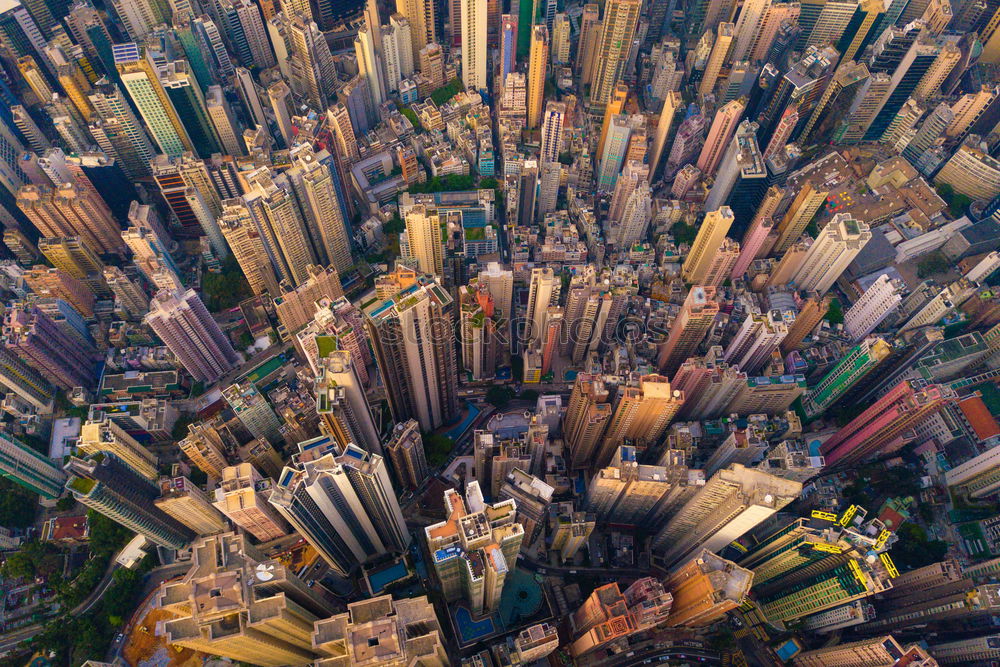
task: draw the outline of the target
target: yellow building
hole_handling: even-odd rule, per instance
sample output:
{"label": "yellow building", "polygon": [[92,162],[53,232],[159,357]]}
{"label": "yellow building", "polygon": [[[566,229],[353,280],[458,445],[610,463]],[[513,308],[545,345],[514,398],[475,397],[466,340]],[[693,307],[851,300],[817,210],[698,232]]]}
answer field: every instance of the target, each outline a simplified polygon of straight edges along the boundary
{"label": "yellow building", "polygon": [[693,284],[702,284],[712,265],[716,255],[734,221],[733,211],[726,205],[717,210],[708,212],[701,224],[699,231],[683,265],[681,275],[685,282]]}
{"label": "yellow building", "polygon": [[608,131],[614,117],[622,113],[625,104],[627,100],[629,90],[627,85],[623,83],[618,83],[614,89],[610,100],[606,106],[599,138],[596,155],[600,156],[603,155],[604,144],[606,140]]}
{"label": "yellow building", "polygon": [[995,95],[993,88],[984,84],[978,91],[964,95],[951,107],[954,116],[945,133],[949,137],[962,137],[981,116],[994,99]]}
{"label": "yellow building", "polygon": [[829,191],[813,187],[812,183],[806,183],[804,187],[798,192],[778,226],[778,240],[774,247],[774,252],[782,253],[798,240],[820,207],[825,203]]}
{"label": "yellow building", "polygon": [[424,596],[407,599],[393,600],[390,594],[347,604],[347,612],[316,622],[312,638],[313,648],[322,654],[332,656],[315,663],[316,667],[406,667],[419,664],[424,667],[446,667],[449,663],[434,605]]}
{"label": "yellow building", "polygon": [[531,130],[540,127],[544,103],[544,90],[547,64],[549,57],[549,36],[545,25],[536,25],[531,28],[531,33],[526,95],[527,99],[527,128]]}
{"label": "yellow building", "polygon": [[417,260],[417,268],[422,272],[439,276],[443,275],[444,252],[442,223],[436,208],[428,209],[421,205],[416,205],[405,214],[405,226],[406,244],[409,252],[403,253]]}
{"label": "yellow building", "polygon": [[928,99],[938,91],[942,84],[958,63],[962,56],[961,50],[953,44],[947,43],[942,46],[935,59],[918,83],[913,93],[914,96],[923,99]]}
{"label": "yellow building", "polygon": [[666,623],[668,627],[698,628],[712,624],[727,612],[737,607],[749,591],[753,580],[752,572],[718,556],[705,549],[699,555],[675,570],[664,582],[664,587],[673,597],[672,607]]}
{"label": "yellow building", "polygon": [[595,55],[596,60],[594,77],[590,92],[591,103],[600,106],[606,105],[611,99],[614,88],[623,75],[636,30],[642,4],[642,0],[609,0],[605,3],[602,29]]}
{"label": "yellow building", "polygon": [[652,445],[660,440],[668,425],[684,402],[684,393],[678,390],[672,390],[668,379],[661,375],[651,374],[639,377],[638,386],[620,387],[614,403],[613,413],[605,432],[600,451],[592,462],[594,467],[603,467],[608,464],[617,448],[628,442],[639,446]]}
{"label": "yellow building", "polygon": [[714,44],[701,81],[699,85],[699,95],[703,98],[713,92],[720,72],[727,58],[734,36],[734,23],[718,23],[716,40]]}
{"label": "yellow building", "polygon": [[193,464],[204,472],[210,477],[217,479],[222,478],[222,471],[228,465],[223,454],[225,447],[219,434],[211,425],[203,423],[189,424],[189,436],[177,442],[181,450]]}
{"label": "yellow building", "polygon": [[88,119],[94,110],[88,97],[92,90],[90,83],[82,70],[75,64],[63,64],[56,67],[57,78],[67,96],[84,119]]}
{"label": "yellow building", "polygon": [[935,177],[935,184],[948,184],[958,193],[976,199],[990,200],[1000,194],[1000,162],[984,151],[978,144],[978,137],[970,134],[969,141],[957,150]]}
{"label": "yellow building", "polygon": [[18,70],[41,104],[48,104],[51,100],[54,92],[35,60],[31,55],[20,57],[17,62]]}
{"label": "yellow building", "polygon": [[185,477],[160,478],[160,498],[154,500],[154,504],[165,513],[189,528],[199,535],[206,535],[223,532],[230,527],[223,515],[211,502],[204,492]]}
{"label": "yellow building", "polygon": [[158,458],[139,443],[108,417],[95,421],[89,421],[83,425],[77,447],[83,454],[95,454],[101,452],[107,452],[113,454],[143,477],[155,481],[158,477]]}
{"label": "yellow building", "polygon": [[1000,9],[997,9],[979,35],[979,40],[983,45],[983,50],[980,58],[980,62],[991,64],[1000,64]]}
{"label": "yellow building", "polygon": [[214,506],[236,525],[248,532],[261,542],[271,540],[289,534],[289,525],[267,500],[271,493],[272,480],[263,478],[249,462],[224,468],[220,485],[215,492]]}

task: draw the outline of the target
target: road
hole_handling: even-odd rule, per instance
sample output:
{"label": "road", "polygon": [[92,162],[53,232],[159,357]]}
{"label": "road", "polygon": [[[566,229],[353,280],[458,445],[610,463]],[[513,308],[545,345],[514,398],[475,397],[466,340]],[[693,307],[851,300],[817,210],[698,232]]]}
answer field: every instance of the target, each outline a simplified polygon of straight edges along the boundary
{"label": "road", "polygon": [[[121,566],[117,563],[117,553],[109,564],[102,578],[92,592],[69,613],[74,616],[78,616],[88,612],[104,594],[113,581],[113,572]],[[0,654],[12,649],[20,643],[31,639],[42,631],[44,626],[40,622],[32,625],[17,629],[0,637]]]}
{"label": "road", "polygon": [[121,656],[121,652],[124,647],[125,641],[131,630],[133,624],[140,622],[145,618],[147,608],[152,600],[156,590],[162,583],[179,577],[190,569],[190,563],[186,562],[160,566],[152,570],[147,574],[143,589],[143,599],[121,630],[112,641],[106,657],[106,661],[112,663]]}
{"label": "road", "polygon": [[72,611],[71,615],[76,616],[84,614],[88,612],[104,594],[113,581],[114,571],[121,567],[118,563],[116,554],[109,564],[102,579],[89,596]]}
{"label": "road", "polygon": [[27,626],[6,634],[0,640],[0,656],[23,641],[29,640],[39,633],[43,626],[39,624]]}
{"label": "road", "polygon": [[272,558],[279,553],[287,550],[299,544],[304,543],[304,539],[296,533],[292,533],[258,545],[258,549],[262,551]]}
{"label": "road", "polygon": [[641,665],[647,665],[661,663],[674,659],[686,660],[690,662],[703,662],[707,664],[717,664],[721,662],[720,655],[713,651],[701,648],[678,646],[667,648],[659,648],[652,646],[646,649],[635,651],[633,656],[628,656],[624,659],[611,663],[616,667],[637,667]]}
{"label": "road", "polygon": [[[113,582],[114,573],[120,566],[117,562],[117,554],[115,554],[101,580],[91,593],[69,613],[73,616],[79,616],[88,613],[102,597]],[[3,635],[0,639],[0,655],[24,641],[30,640],[42,631],[44,626],[40,623],[24,627]],[[190,568],[190,564],[184,563],[153,568],[147,576],[151,578],[146,583],[144,594],[148,594],[152,590],[151,586],[158,586],[161,582],[174,577]]]}

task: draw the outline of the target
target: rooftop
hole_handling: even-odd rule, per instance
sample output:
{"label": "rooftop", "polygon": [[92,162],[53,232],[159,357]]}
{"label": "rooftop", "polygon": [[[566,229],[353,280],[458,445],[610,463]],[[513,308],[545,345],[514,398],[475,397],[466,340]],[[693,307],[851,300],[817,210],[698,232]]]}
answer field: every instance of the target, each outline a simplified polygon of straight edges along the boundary
{"label": "rooftop", "polygon": [[958,406],[965,418],[969,423],[978,438],[982,441],[993,437],[1000,436],[1000,426],[979,395],[975,395],[959,400]]}

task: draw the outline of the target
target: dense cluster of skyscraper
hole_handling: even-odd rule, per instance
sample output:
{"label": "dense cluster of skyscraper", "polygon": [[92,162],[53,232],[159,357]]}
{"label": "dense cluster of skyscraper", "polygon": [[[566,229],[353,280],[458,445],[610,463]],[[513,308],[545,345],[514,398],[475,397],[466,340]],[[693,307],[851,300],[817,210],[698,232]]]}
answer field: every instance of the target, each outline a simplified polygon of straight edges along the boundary
{"label": "dense cluster of skyscraper", "polygon": [[[684,0],[447,0],[111,0],[7,0],[0,5],[0,260],[0,474],[40,497],[48,521],[71,499],[134,532],[168,559],[181,552],[190,570],[157,589],[158,633],[170,645],[259,665],[527,665],[551,655],[589,665],[660,648],[657,639],[711,634],[740,609],[797,635],[795,665],[983,664],[1000,656],[985,619],[1000,615],[996,498],[1000,485],[1000,12],[993,0]],[[901,524],[931,522],[905,498],[879,498],[880,509],[842,501],[840,491],[863,464],[867,481],[891,464],[911,471],[930,516],[961,525],[932,532],[965,537],[941,561],[900,572],[889,553],[905,536]],[[334,606],[323,587],[364,578],[371,595]],[[317,560],[296,574],[277,556],[299,535]],[[414,580],[386,594],[371,574],[402,567]],[[524,579],[548,592],[524,618],[510,610],[530,599]],[[567,575],[580,569],[602,581],[581,593]]]}

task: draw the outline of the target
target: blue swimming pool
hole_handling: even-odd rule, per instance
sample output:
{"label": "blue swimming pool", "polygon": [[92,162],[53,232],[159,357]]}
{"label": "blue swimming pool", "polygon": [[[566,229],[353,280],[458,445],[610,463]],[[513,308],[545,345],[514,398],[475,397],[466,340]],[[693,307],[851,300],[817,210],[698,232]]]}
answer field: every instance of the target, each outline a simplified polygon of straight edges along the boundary
{"label": "blue swimming pool", "polygon": [[474,404],[472,402],[466,401],[468,412],[465,418],[458,424],[443,435],[453,440],[457,440],[471,424],[473,420],[477,417],[480,411],[478,407]]}
{"label": "blue swimming pool", "polygon": [[492,634],[495,632],[494,622],[490,616],[478,621],[473,620],[471,612],[463,606],[456,606],[454,613],[454,617],[458,631],[461,636],[461,643],[465,645]]}
{"label": "blue swimming pool", "polygon": [[369,572],[367,576],[369,580],[373,594],[378,595],[387,587],[393,583],[406,578],[409,573],[405,564],[401,559],[390,566],[376,571]]}

